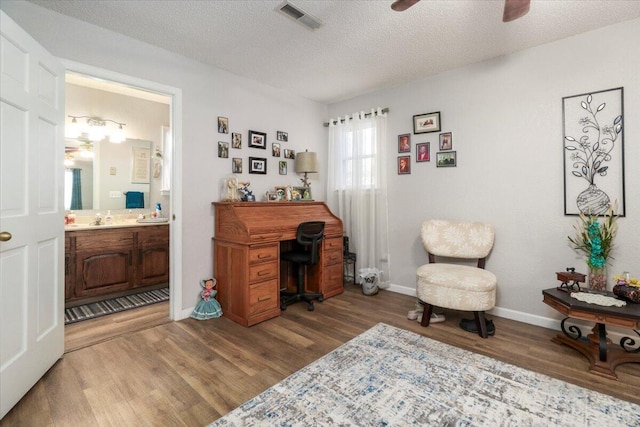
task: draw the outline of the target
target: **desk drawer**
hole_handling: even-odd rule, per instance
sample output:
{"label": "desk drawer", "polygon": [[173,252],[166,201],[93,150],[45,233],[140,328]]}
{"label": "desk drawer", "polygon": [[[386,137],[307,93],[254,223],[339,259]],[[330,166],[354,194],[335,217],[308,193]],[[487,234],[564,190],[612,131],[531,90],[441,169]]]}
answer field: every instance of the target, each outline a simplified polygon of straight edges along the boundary
{"label": "desk drawer", "polygon": [[342,251],[343,245],[343,240],[340,236],[340,238],[329,238],[324,240],[324,250],[329,250],[336,249]]}
{"label": "desk drawer", "polygon": [[254,264],[269,261],[273,261],[278,259],[278,255],[279,253],[278,249],[278,245],[270,245],[268,246],[251,248],[249,251],[249,260],[250,264]]}
{"label": "desk drawer", "polygon": [[253,285],[250,285],[249,292],[249,316],[254,316],[261,313],[278,308],[278,298],[279,288],[277,278],[266,282]]}
{"label": "desk drawer", "polygon": [[327,266],[335,264],[342,264],[342,251],[338,249],[334,249],[336,250],[325,250],[324,254],[323,255],[323,266]]}
{"label": "desk drawer", "polygon": [[325,298],[326,298],[342,293],[344,289],[343,278],[343,264],[334,264],[324,268],[323,277],[323,285],[322,292]]}
{"label": "desk drawer", "polygon": [[252,283],[274,278],[278,277],[278,262],[270,262],[250,266],[249,271],[249,282]]}

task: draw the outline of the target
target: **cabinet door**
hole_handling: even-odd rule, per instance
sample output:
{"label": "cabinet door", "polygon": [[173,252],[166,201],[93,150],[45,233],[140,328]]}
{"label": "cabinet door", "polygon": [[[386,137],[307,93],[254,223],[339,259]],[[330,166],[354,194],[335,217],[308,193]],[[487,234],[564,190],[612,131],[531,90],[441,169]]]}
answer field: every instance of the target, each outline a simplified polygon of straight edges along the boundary
{"label": "cabinet door", "polygon": [[134,281],[133,249],[134,245],[134,234],[132,230],[122,229],[106,229],[75,232],[75,243],[76,247],[75,260],[75,275],[74,298],[90,297],[128,289]]}
{"label": "cabinet door", "polygon": [[168,226],[140,227],[138,232],[137,275],[137,280],[134,286],[138,287],[164,283],[169,281],[169,230]]}

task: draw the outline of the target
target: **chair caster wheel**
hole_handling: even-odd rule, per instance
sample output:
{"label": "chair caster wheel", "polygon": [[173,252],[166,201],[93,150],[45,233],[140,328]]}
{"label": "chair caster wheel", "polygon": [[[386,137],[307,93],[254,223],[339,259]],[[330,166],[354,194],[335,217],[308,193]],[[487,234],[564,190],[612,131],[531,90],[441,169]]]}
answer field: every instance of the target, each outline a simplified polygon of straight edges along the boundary
{"label": "chair caster wheel", "polygon": [[322,301],[324,300],[322,296],[320,297],[319,297],[316,299],[320,302],[324,302]]}
{"label": "chair caster wheel", "polygon": [[280,307],[281,311],[285,311],[287,307],[286,305],[282,304]]}
{"label": "chair caster wheel", "polygon": [[308,311],[314,311],[314,309],[315,309],[313,304],[311,302],[308,306]]}

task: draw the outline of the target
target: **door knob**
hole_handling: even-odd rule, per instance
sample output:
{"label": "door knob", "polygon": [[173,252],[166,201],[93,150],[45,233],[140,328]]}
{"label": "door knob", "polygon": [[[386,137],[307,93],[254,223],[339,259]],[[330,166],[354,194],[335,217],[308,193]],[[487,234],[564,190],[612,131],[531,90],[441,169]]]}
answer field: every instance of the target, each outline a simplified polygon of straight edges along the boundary
{"label": "door knob", "polygon": [[0,241],[9,241],[12,237],[11,233],[7,232],[0,232]]}

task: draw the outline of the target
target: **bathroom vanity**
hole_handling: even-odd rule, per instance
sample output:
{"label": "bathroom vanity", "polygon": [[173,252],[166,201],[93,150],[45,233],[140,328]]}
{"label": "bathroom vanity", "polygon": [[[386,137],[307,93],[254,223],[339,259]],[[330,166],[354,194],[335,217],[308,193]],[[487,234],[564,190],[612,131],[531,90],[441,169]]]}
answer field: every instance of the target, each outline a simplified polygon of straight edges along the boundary
{"label": "bathroom vanity", "polygon": [[67,225],[65,233],[65,303],[67,307],[75,306],[89,302],[167,286],[169,281],[169,224],[150,224],[128,223],[126,224],[95,226],[88,225],[75,227]]}

